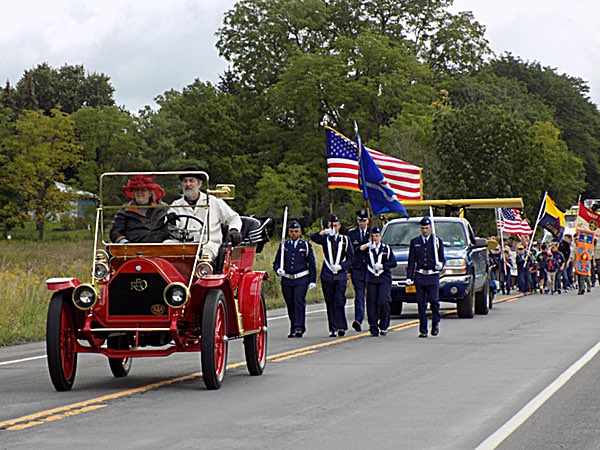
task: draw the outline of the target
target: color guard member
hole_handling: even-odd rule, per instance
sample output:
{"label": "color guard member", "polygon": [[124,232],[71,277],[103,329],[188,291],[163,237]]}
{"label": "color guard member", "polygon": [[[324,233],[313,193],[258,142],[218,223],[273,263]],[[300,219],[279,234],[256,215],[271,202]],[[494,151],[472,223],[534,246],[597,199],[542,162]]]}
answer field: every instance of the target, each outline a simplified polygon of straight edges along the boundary
{"label": "color guard member", "polygon": [[385,336],[390,323],[391,307],[391,290],[392,280],[391,269],[397,266],[397,261],[390,247],[381,242],[381,232],[378,227],[372,227],[372,242],[361,245],[360,250],[367,252],[367,268],[366,281],[367,299],[366,299],[369,329],[372,336],[376,336],[380,335]]}
{"label": "color guard member", "polygon": [[357,332],[363,331],[361,326],[365,316],[365,284],[367,272],[367,266],[368,250],[361,250],[362,245],[369,243],[370,235],[370,229],[368,219],[368,212],[365,210],[359,210],[356,214],[357,222],[358,226],[348,231],[348,236],[352,244],[354,253],[354,259],[350,272],[355,294],[354,305],[354,315],[355,319],[351,325]]}
{"label": "color guard member", "polygon": [[277,275],[282,277],[281,284],[282,291],[287,307],[290,324],[290,331],[289,338],[297,337],[301,338],[306,330],[305,322],[306,314],[306,298],[307,290],[316,288],[316,264],[312,245],[301,238],[301,225],[296,220],[292,220],[289,225],[288,230],[289,239],[284,242],[283,267],[280,267],[282,246],[279,247],[273,266]]}
{"label": "color guard member", "polygon": [[330,337],[344,336],[347,329],[347,322],[345,314],[347,275],[354,258],[353,248],[348,237],[339,233],[341,225],[337,216],[331,215],[328,221],[328,228],[311,234],[310,239],[323,248],[324,261],[320,277],[326,304]]}
{"label": "color guard member", "polygon": [[[445,262],[443,242],[431,233],[431,221],[430,217],[424,217],[420,222],[421,235],[411,239],[408,260],[406,286],[415,283],[419,317],[419,337],[426,338],[428,334],[427,311],[427,303],[431,305],[432,315],[432,336],[437,336],[439,332],[440,313],[439,306],[439,276]],[[434,248],[434,241],[437,249]]]}

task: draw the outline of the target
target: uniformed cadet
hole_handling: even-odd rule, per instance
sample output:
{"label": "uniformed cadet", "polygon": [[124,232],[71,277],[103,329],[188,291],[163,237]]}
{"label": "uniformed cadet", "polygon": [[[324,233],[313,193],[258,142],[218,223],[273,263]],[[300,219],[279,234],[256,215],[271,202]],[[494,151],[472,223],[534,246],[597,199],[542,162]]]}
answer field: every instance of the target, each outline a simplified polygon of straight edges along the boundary
{"label": "uniformed cadet", "polygon": [[289,225],[288,230],[289,239],[284,242],[283,267],[281,267],[281,256],[282,246],[279,247],[273,266],[277,275],[282,277],[281,284],[282,291],[287,307],[290,324],[290,331],[289,338],[297,337],[301,338],[306,330],[305,322],[306,314],[306,296],[307,290],[316,288],[316,264],[312,245],[301,238],[301,226],[296,220],[292,220]]}
{"label": "uniformed cadet", "polygon": [[367,266],[368,250],[360,250],[363,244],[369,243],[370,235],[370,228],[368,224],[368,212],[365,210],[358,210],[356,215],[358,226],[348,231],[348,236],[352,244],[354,253],[354,260],[350,272],[355,294],[354,305],[354,320],[351,326],[358,332],[363,331],[361,326],[365,316],[365,283],[367,271]]}
{"label": "uniformed cadet", "polygon": [[354,252],[349,238],[339,232],[341,225],[337,216],[333,215],[328,219],[328,228],[311,234],[310,239],[323,248],[324,261],[320,277],[326,304],[330,337],[344,336],[348,327],[345,313],[347,276],[354,258]]}
{"label": "uniformed cadet", "polygon": [[[443,242],[431,233],[431,221],[430,217],[424,217],[420,222],[421,235],[411,240],[408,261],[406,286],[415,284],[419,318],[419,337],[426,338],[428,334],[427,311],[427,303],[431,305],[432,315],[432,336],[437,336],[439,332],[440,313],[439,306],[439,276],[445,262]],[[437,247],[437,256],[434,247],[434,241]]]}
{"label": "uniformed cadet", "polygon": [[367,296],[366,300],[369,329],[372,336],[386,335],[390,324],[391,306],[391,290],[392,280],[391,269],[397,266],[396,259],[390,247],[381,242],[381,230],[377,227],[372,227],[372,242],[361,245],[361,250],[367,252],[367,263],[366,286]]}

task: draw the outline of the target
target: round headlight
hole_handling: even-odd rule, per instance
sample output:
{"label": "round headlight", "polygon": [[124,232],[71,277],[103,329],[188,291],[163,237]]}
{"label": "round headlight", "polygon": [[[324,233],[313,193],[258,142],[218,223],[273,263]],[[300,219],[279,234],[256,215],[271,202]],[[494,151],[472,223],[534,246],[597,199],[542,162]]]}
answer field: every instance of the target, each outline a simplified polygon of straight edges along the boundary
{"label": "round headlight", "polygon": [[96,262],[94,265],[94,278],[99,281],[103,280],[107,277],[109,272],[109,268],[107,264],[103,262]]}
{"label": "round headlight", "polygon": [[199,279],[200,278],[205,275],[210,275],[213,273],[213,269],[210,263],[199,263],[196,269],[196,275]]}
{"label": "round headlight", "polygon": [[73,292],[72,297],[73,302],[76,307],[82,310],[89,310],[97,303],[98,295],[94,287],[90,285],[82,284],[75,288]]}
{"label": "round headlight", "polygon": [[184,284],[180,283],[172,283],[165,288],[164,295],[164,299],[168,306],[175,308],[180,308],[184,306],[187,302],[189,298],[189,292],[187,288]]}

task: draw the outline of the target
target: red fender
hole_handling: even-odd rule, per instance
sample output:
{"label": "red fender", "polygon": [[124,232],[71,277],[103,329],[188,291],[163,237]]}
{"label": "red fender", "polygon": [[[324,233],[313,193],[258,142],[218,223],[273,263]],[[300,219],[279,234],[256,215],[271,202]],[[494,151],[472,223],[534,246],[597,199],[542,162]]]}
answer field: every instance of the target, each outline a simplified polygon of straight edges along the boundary
{"label": "red fender", "polygon": [[48,290],[57,291],[65,289],[74,288],[80,285],[82,283],[78,279],[74,277],[68,278],[50,278],[46,280],[46,283]]}
{"label": "red fender", "polygon": [[261,289],[263,280],[266,276],[266,272],[247,272],[243,274],[238,286],[237,296],[240,310],[242,317],[243,327],[245,332],[257,330],[261,326],[266,324],[259,324],[259,312],[262,307],[261,294]]}

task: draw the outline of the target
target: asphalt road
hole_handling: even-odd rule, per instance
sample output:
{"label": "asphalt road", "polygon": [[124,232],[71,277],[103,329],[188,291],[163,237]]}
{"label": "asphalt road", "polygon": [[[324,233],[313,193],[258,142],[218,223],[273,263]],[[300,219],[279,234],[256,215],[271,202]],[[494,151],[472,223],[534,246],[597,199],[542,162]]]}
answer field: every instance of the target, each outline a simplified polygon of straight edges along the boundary
{"label": "asphalt road", "polygon": [[[600,359],[595,353],[600,347],[600,289],[580,297],[573,293],[551,296],[532,295],[497,303],[489,315],[458,320],[450,304],[445,306],[440,336],[419,339],[414,305],[406,306],[403,315],[392,320],[393,330],[385,337],[374,338],[351,331],[343,338],[329,338],[323,304],[309,306],[308,332],[303,339],[287,339],[288,322],[282,310],[269,311],[269,362],[262,377],[249,377],[243,361],[241,340],[230,342],[229,368],[220,391],[206,391],[201,379],[198,354],[176,354],[166,358],[135,359],[130,375],[120,380],[111,376],[106,358],[96,355],[80,355],[77,377],[72,392],[55,393],[48,376],[43,343],[0,348],[0,449],[138,448],[219,449],[375,448],[382,449],[473,449],[478,448],[527,449],[600,449],[599,418],[600,414]],[[350,322],[354,312],[348,301],[347,316]]]}

